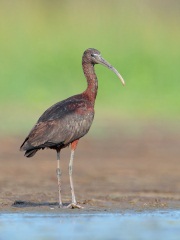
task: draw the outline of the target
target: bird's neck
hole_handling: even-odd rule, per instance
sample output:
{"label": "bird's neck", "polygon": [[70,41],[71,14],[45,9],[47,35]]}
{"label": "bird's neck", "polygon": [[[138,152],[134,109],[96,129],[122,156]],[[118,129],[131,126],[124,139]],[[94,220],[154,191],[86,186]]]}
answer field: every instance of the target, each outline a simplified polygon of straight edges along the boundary
{"label": "bird's neck", "polygon": [[98,87],[98,82],[96,74],[95,75],[94,65],[93,65],[90,63],[83,63],[83,68],[84,74],[87,80],[87,88],[84,93],[86,95],[93,105],[94,105],[95,100],[96,98]]}

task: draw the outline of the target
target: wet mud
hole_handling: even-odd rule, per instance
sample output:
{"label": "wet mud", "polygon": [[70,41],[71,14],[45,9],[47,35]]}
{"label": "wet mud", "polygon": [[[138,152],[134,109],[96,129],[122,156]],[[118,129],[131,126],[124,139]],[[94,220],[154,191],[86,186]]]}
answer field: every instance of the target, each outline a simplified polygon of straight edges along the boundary
{"label": "wet mud", "polygon": [[138,211],[168,209],[180,209],[180,166],[179,162],[180,150],[179,148],[180,140],[175,133],[164,130],[159,133],[150,129],[146,129],[142,134],[126,135],[115,133],[106,136],[93,138],[92,135],[83,138],[79,143],[75,156],[73,172],[73,176],[76,196],[78,202],[84,209],[67,209],[66,207],[71,201],[71,196],[69,184],[68,167],[70,152],[69,147],[63,150],[61,156],[62,180],[62,199],[65,207],[61,209],[58,206],[58,195],[56,173],[56,152],[52,150],[46,150],[40,151],[32,158],[26,159],[19,150],[23,137],[9,137],[1,138],[0,164],[1,168],[0,179],[0,212],[60,212],[64,213],[79,212],[120,212],[132,210]]}

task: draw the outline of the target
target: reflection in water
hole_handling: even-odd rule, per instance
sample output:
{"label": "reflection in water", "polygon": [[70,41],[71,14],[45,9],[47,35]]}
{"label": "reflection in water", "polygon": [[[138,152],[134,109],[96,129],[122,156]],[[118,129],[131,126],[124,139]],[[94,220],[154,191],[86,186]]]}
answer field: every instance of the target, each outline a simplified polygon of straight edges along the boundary
{"label": "reflection in water", "polygon": [[5,213],[0,215],[0,240],[6,240],[10,239],[19,240],[23,239],[30,240],[63,239],[69,239],[67,240],[75,239],[79,240],[84,239],[88,240],[89,239],[93,240],[100,239],[114,239],[112,240],[121,239],[170,239],[180,239],[180,210],[176,211],[163,211],[145,212],[141,213],[131,212],[123,214],[117,213],[118,214],[110,213],[106,214],[102,213],[71,213],[67,214],[55,213],[10,213]]}

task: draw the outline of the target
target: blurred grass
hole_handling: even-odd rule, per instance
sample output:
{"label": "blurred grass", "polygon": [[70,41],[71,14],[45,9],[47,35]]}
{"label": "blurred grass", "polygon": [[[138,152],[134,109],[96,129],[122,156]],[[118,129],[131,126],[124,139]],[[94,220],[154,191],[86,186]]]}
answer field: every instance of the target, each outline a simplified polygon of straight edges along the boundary
{"label": "blurred grass", "polygon": [[99,122],[111,119],[120,119],[124,121],[147,121],[152,120],[176,122],[180,121],[180,96],[179,92],[180,86],[180,5],[179,1],[152,1],[148,0],[128,1],[120,1],[116,0],[108,1],[79,1],[59,1],[55,0],[51,1],[15,1],[0,1],[0,87],[1,91],[0,98],[0,134],[16,134],[29,130],[43,111],[52,104],[74,94],[82,92],[86,87],[86,83],[81,66],[82,53],[86,48],[93,47],[101,51],[103,57],[119,70],[126,82],[126,87],[123,87],[115,75],[100,65],[95,67],[99,82],[99,90],[96,105],[96,115]]}

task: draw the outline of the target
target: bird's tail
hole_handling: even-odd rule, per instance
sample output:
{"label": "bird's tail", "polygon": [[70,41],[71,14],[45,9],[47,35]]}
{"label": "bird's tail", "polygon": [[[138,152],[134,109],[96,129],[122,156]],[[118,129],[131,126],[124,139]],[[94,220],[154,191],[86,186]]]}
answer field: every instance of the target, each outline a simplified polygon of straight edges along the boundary
{"label": "bird's tail", "polygon": [[25,151],[25,152],[24,156],[29,157],[31,157],[35,155],[35,153],[40,149],[38,148],[34,148],[28,144],[27,140],[29,139],[27,137],[21,146],[20,149],[20,151]]}
{"label": "bird's tail", "polygon": [[29,149],[31,150],[27,150],[24,155],[24,156],[29,157],[33,157],[35,154],[39,149]]}

